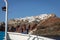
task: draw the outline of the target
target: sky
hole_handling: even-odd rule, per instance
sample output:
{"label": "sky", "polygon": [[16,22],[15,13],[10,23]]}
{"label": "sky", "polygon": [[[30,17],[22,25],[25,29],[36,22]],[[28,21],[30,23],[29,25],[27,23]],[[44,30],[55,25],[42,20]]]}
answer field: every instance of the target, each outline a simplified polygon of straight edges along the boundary
{"label": "sky", "polygon": [[[23,17],[30,16],[34,16],[42,14],[49,14],[53,13],[57,15],[59,18],[60,16],[60,0],[8,0],[8,21],[10,19]],[[2,11],[2,7],[6,5],[5,4],[3,0],[0,0],[0,21],[5,21],[5,13],[6,12]]]}

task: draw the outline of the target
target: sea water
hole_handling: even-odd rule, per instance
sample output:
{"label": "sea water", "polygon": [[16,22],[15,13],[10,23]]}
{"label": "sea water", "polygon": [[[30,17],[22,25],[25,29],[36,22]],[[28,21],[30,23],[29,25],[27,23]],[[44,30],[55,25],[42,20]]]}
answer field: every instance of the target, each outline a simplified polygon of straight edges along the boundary
{"label": "sea water", "polygon": [[5,32],[0,31],[0,40],[3,40],[5,35]]}

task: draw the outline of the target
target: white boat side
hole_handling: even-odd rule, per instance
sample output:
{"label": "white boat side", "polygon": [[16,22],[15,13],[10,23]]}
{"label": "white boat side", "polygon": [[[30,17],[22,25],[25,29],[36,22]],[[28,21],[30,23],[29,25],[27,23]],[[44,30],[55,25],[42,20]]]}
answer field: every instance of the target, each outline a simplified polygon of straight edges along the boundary
{"label": "white boat side", "polygon": [[45,37],[33,35],[25,34],[13,32],[8,32],[8,40],[56,40],[54,39],[53,39]]}

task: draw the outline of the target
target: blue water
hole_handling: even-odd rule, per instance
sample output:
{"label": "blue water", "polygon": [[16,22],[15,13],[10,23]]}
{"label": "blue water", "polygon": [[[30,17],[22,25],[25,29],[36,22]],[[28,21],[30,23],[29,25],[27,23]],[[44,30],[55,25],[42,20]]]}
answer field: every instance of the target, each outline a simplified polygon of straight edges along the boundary
{"label": "blue water", "polygon": [[0,40],[3,40],[5,35],[5,32],[0,31]]}

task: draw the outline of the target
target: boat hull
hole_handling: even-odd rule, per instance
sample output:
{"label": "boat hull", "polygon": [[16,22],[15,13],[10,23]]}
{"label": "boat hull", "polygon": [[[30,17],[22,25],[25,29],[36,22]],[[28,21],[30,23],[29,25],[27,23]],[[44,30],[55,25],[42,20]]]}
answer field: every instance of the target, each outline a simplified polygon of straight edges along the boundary
{"label": "boat hull", "polygon": [[18,33],[12,32],[8,32],[8,39],[11,40],[56,40],[54,39],[53,39],[45,37],[33,35],[25,34]]}

